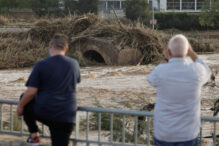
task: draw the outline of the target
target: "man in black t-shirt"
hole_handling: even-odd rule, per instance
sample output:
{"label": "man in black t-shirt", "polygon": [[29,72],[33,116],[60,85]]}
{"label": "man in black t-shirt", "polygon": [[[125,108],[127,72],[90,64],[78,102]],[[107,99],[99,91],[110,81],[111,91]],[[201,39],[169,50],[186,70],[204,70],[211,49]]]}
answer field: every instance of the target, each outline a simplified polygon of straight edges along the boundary
{"label": "man in black t-shirt", "polygon": [[26,123],[31,134],[30,135],[27,142],[35,145],[39,144],[39,137],[38,128],[36,124],[37,120],[45,124],[49,127],[53,146],[68,146],[69,138],[73,129],[77,107],[76,94],[76,84],[80,82],[80,69],[79,65],[77,61],[71,58],[64,56],[68,50],[68,44],[67,37],[63,35],[57,34],[51,39],[49,52],[51,56],[47,58],[36,63],[30,76],[26,84],[27,89],[22,97],[17,109],[17,113],[19,116],[23,115]]}

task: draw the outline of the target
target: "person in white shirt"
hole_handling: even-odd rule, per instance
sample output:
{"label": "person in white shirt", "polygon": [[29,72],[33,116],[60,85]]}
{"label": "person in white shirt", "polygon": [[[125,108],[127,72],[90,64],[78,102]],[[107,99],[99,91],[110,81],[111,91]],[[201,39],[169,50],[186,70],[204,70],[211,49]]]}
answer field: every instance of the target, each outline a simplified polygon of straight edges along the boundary
{"label": "person in white shirt", "polygon": [[[183,35],[179,34],[172,37],[169,42],[166,51],[165,49],[166,62],[159,65],[148,75],[147,80],[152,86],[156,88],[157,93],[155,109],[154,114],[154,126],[155,146],[198,146],[198,138],[199,130],[201,125],[200,118],[200,103],[201,99],[200,95],[202,86],[207,82],[210,76],[211,72],[209,68],[197,55],[193,50],[187,38]],[[192,58],[192,62],[185,58],[188,56]]]}

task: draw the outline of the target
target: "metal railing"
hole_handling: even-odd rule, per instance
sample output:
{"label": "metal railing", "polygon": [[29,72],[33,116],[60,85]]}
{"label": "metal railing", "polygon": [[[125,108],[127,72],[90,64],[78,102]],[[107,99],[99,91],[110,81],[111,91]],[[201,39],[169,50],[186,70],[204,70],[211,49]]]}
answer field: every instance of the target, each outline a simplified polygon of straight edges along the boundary
{"label": "metal railing", "polygon": [[[78,107],[78,112],[76,120],[75,135],[71,140],[74,146],[75,146],[81,143],[88,145],[95,144],[100,146],[104,145],[123,146],[139,146],[152,145],[153,137],[152,133],[153,129],[152,122],[153,114],[152,112],[148,112],[129,110],[110,109],[104,108],[80,107]],[[15,112],[18,101],[4,100],[0,100],[0,133],[20,136],[29,135],[24,125],[22,116],[19,120],[19,128],[14,127],[15,121]],[[202,122],[209,122],[213,123],[213,145],[216,146],[216,139],[217,135],[216,123],[219,122],[219,117],[201,117]],[[45,126],[42,125],[40,130],[42,137],[49,138],[49,134],[45,134]],[[199,139],[200,145],[202,145],[203,135],[203,130],[201,126]],[[143,132],[140,124],[143,120]],[[10,122],[5,122],[8,120]],[[81,135],[82,132],[85,133]],[[80,128],[82,131],[80,132]],[[93,135],[97,134],[97,136]]]}

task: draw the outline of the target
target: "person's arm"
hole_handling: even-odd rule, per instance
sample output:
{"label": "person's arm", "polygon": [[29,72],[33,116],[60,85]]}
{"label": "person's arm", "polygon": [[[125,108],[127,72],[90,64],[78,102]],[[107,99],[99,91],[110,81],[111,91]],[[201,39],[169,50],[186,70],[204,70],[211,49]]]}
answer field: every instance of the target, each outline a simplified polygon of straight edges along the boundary
{"label": "person's arm", "polygon": [[155,67],[153,71],[147,76],[147,80],[150,84],[151,85],[154,87],[157,87],[158,86],[160,81],[158,76],[157,73],[157,67]]}
{"label": "person's arm", "polygon": [[198,55],[197,54],[193,49],[191,45],[190,46],[188,52],[188,56],[190,56],[190,57],[193,61],[194,62],[198,59]]}
{"label": "person's arm", "polygon": [[21,99],[21,100],[18,105],[17,110],[17,114],[18,116],[22,116],[23,114],[24,107],[31,101],[33,100],[38,90],[38,88],[32,87],[28,87],[23,96]]}
{"label": "person's arm", "polygon": [[23,110],[25,105],[26,105],[31,101],[32,101],[35,96],[36,95],[38,90],[40,86],[40,77],[39,64],[36,64],[33,69],[33,70],[30,75],[28,81],[26,83],[27,90],[25,92],[17,108],[17,115],[19,116],[23,115]]}
{"label": "person's arm", "polygon": [[164,57],[165,57],[161,62],[161,64],[164,64],[168,63],[170,58],[171,58],[168,50],[169,50],[168,45],[167,46],[167,47],[164,51]]}
{"label": "person's arm", "polygon": [[202,71],[202,79],[203,83],[205,83],[209,80],[211,73],[211,71],[207,64],[202,61],[204,60],[199,59],[197,53],[192,49],[191,44],[188,52],[188,56],[190,56],[193,61],[193,62],[201,64],[203,68]]}

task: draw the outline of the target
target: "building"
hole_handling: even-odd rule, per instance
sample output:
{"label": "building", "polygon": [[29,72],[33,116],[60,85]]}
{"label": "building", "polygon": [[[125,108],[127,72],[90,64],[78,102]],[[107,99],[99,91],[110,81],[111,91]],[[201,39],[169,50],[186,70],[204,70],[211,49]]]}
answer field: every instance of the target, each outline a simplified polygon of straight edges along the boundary
{"label": "building", "polygon": [[159,0],[162,1],[161,7],[160,10],[162,11],[173,12],[171,11],[182,12],[200,12],[203,6],[207,5],[206,0]]}
{"label": "building", "polygon": [[103,18],[111,18],[115,17],[115,15],[113,11],[113,9],[114,9],[118,17],[124,17],[125,15],[124,10],[125,2],[124,4],[125,0],[101,0],[100,4],[98,8],[98,15]]}
{"label": "building", "polygon": [[[148,0],[148,4],[149,3],[151,10],[153,7],[155,11],[168,12],[200,12],[202,7],[206,5],[207,5],[206,0]],[[118,16],[121,17],[125,16],[124,12],[125,0],[101,0],[101,2],[99,6],[98,15],[104,18],[110,18],[114,17],[114,11],[113,13],[112,7],[114,8]]]}

